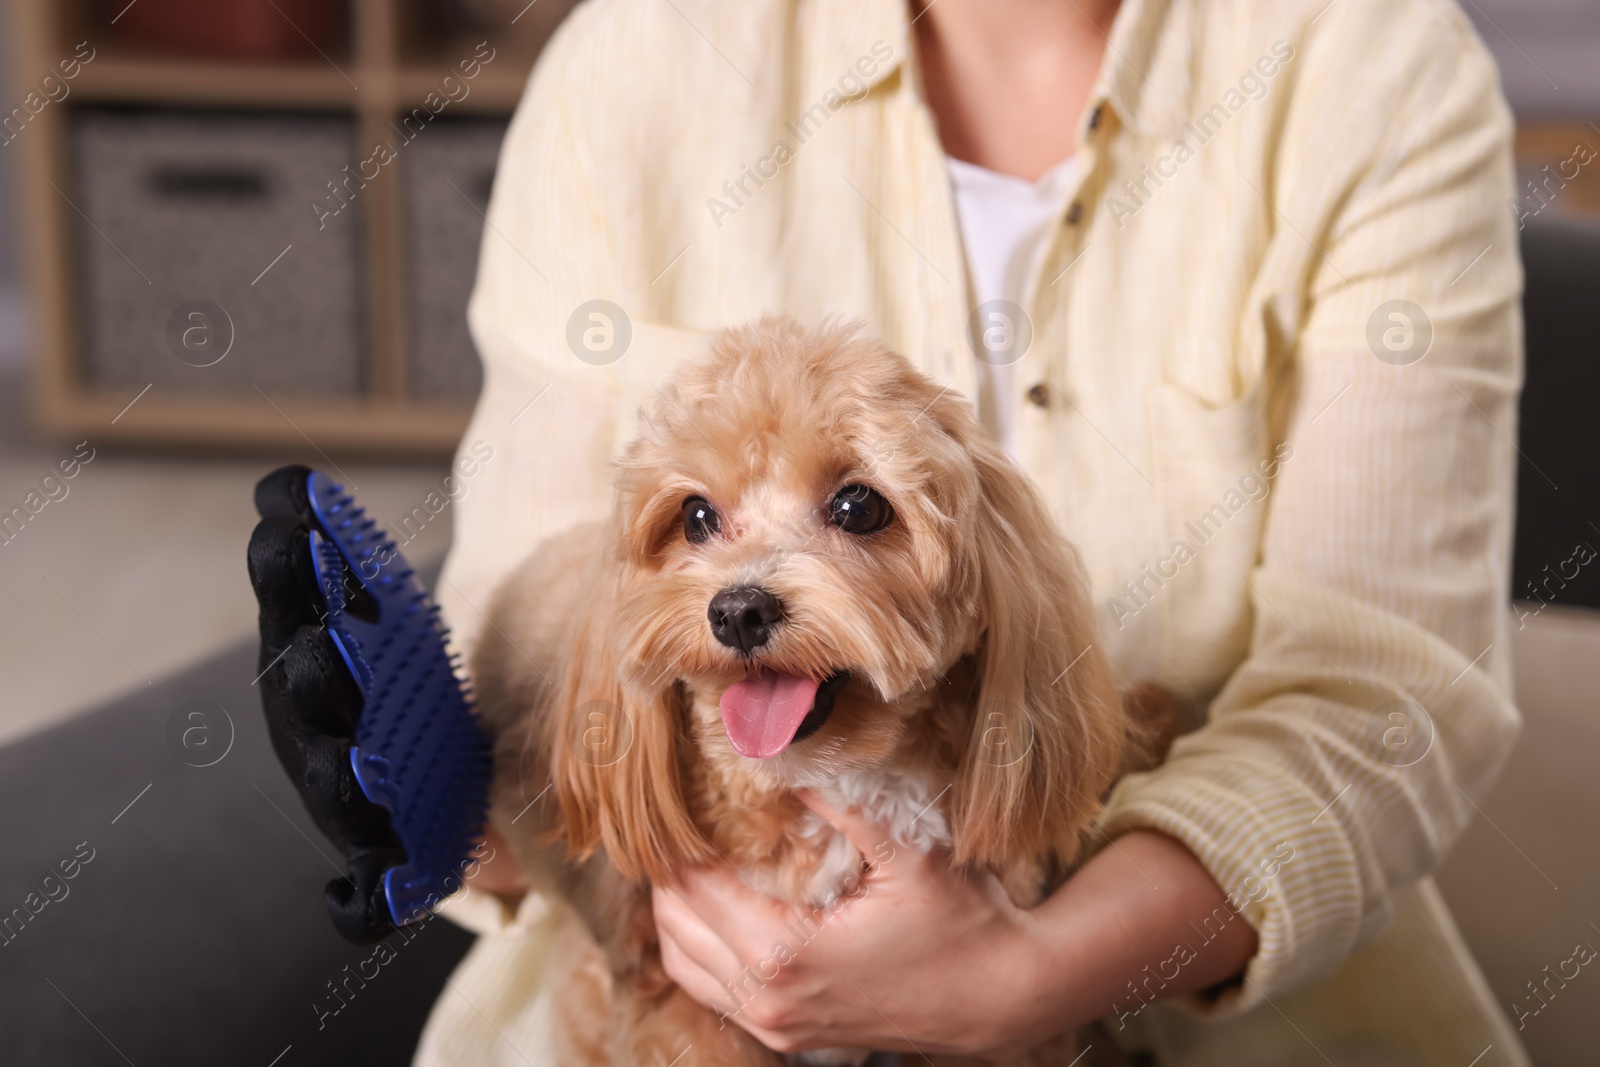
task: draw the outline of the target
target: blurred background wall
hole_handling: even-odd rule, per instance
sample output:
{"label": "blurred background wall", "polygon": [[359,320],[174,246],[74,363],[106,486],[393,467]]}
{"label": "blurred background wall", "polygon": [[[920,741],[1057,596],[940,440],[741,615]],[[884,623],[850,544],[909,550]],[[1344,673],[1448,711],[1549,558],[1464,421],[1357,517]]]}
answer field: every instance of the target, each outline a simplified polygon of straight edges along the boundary
{"label": "blurred background wall", "polygon": [[[19,254],[16,230],[17,203],[15,193],[14,167],[9,153],[0,153],[0,374],[21,364],[25,348],[25,329],[23,301],[19,285]],[[8,88],[16,83],[12,75],[13,59],[10,48],[0,48],[0,84]]]}
{"label": "blurred background wall", "polygon": [[1531,119],[1560,116],[1592,120],[1600,113],[1600,64],[1597,60],[1597,44],[1600,40],[1600,5],[1588,0],[1463,0],[1462,6],[1477,25],[1481,34],[1499,62],[1506,91],[1519,115]]}

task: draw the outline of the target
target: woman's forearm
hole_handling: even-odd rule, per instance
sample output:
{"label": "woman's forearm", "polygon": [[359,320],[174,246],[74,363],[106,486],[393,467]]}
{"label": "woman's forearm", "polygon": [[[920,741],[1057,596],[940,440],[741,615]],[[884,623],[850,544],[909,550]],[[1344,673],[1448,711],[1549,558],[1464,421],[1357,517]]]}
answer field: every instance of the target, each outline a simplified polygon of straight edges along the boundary
{"label": "woman's forearm", "polygon": [[1019,974],[1024,975],[1014,1041],[999,1052],[1018,1051],[1065,1029],[1104,1017],[1124,1020],[1151,1001],[1202,990],[1239,977],[1257,949],[1257,933],[1246,920],[1230,908],[1226,893],[1185,846],[1161,833],[1136,831],[1123,835],[1087,863],[1023,921]]}

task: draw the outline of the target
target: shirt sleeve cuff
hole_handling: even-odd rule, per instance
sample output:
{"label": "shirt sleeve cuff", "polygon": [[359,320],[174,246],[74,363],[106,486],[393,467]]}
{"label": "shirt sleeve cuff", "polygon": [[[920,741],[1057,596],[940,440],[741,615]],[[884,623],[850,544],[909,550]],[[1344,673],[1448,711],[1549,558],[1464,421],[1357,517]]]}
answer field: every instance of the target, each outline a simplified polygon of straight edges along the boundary
{"label": "shirt sleeve cuff", "polygon": [[1224,1018],[1245,1012],[1270,999],[1332,974],[1356,946],[1363,901],[1356,858],[1328,803],[1293,776],[1251,760],[1177,756],[1156,771],[1126,777],[1115,789],[1100,819],[1108,838],[1139,828],[1163,833],[1181,842],[1195,855],[1227,895],[1227,904],[1196,925],[1190,948],[1198,953],[1225,923],[1243,918],[1257,931],[1259,944],[1240,981],[1185,998],[1186,1007],[1208,1018]]}

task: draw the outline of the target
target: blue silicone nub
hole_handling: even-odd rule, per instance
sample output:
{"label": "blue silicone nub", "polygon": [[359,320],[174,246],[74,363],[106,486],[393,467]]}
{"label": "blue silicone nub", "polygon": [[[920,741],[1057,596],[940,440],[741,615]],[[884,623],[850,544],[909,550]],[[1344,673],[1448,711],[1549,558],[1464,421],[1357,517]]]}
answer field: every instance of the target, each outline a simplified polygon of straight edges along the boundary
{"label": "blue silicone nub", "polygon": [[384,886],[391,917],[397,925],[417,921],[459,887],[470,853],[486,822],[491,749],[474,710],[469,685],[455,672],[459,662],[449,654],[440,614],[389,536],[327,475],[313,470],[306,488],[318,527],[311,532],[313,562],[327,610],[327,630],[365,698],[349,759],[357,780],[368,797],[388,810],[408,861],[385,871]]}

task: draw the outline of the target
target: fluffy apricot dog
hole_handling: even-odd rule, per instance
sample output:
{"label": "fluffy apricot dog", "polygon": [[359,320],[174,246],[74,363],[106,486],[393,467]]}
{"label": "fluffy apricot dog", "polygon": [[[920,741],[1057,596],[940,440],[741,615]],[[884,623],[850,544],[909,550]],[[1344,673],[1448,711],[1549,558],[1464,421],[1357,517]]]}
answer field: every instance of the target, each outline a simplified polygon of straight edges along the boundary
{"label": "fluffy apricot dog", "polygon": [[[720,1066],[787,1062],[680,991],[662,970],[648,886],[694,864],[733,864],[756,886],[803,909],[837,906],[863,872],[863,856],[791,794],[805,785],[888,826],[896,847],[949,850],[953,862],[991,869],[1019,905],[1034,905],[1074,867],[1092,818],[1138,740],[1098,648],[1077,560],[1023,474],[983,433],[967,400],[933,384],[904,359],[850,327],[770,319],[716,336],[706,357],[682,366],[648,409],[617,470],[614,509],[606,523],[574,530],[541,546],[498,592],[472,667],[481,707],[497,738],[495,818],[539,890],[566,900],[586,922],[595,944],[564,948],[553,963],[560,1063],[667,1065],[692,1044],[688,1063]],[[789,1056],[790,1063],[855,1064],[862,1050],[823,1050]],[[1069,1037],[1016,1062],[1068,1062],[1076,1046]]]}

